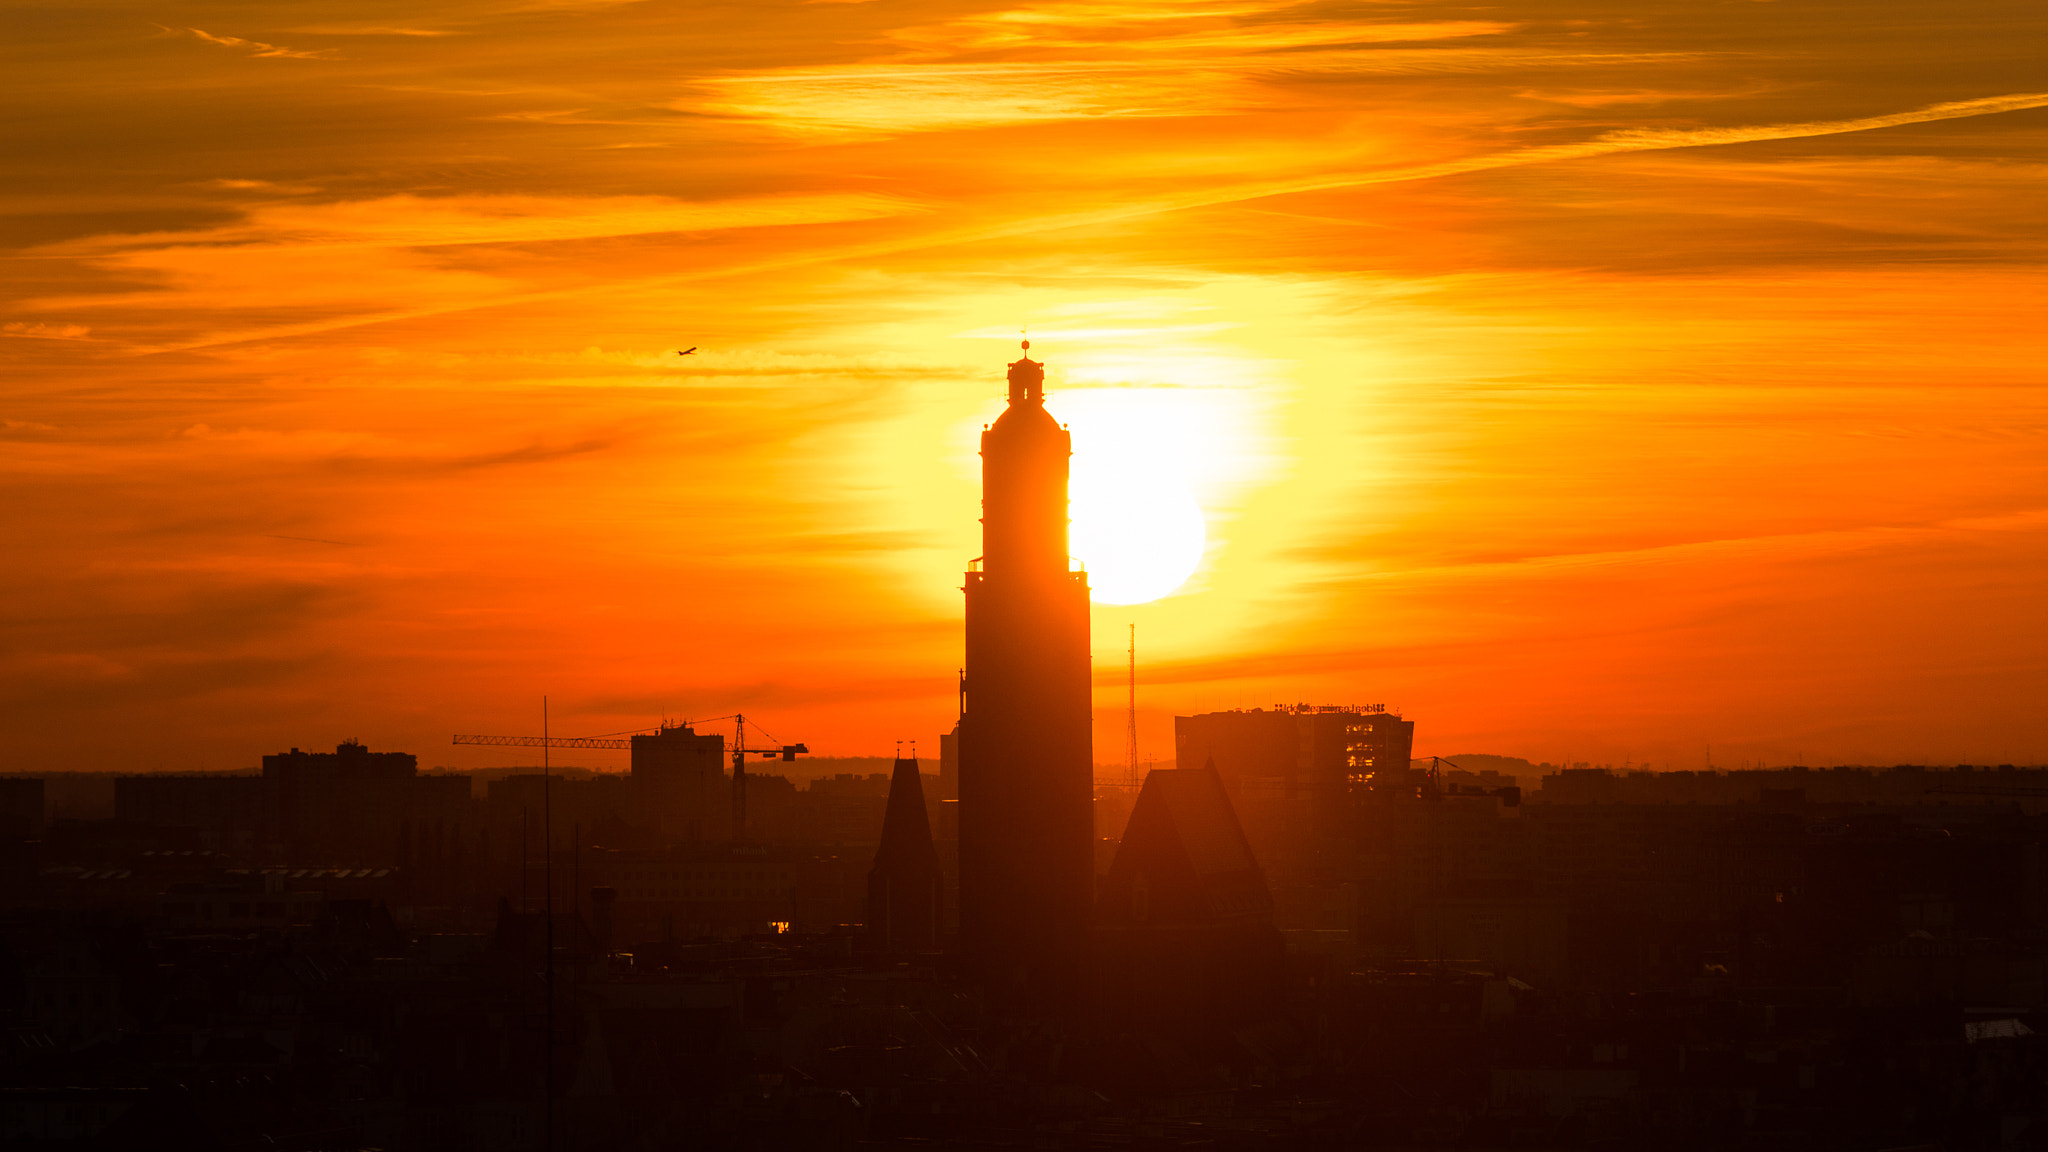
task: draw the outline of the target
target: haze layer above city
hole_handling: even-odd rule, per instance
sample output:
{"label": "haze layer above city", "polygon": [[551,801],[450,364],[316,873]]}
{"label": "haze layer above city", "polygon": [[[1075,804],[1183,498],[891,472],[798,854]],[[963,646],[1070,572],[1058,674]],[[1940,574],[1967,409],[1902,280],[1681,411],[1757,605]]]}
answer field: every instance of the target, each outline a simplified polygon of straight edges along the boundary
{"label": "haze layer above city", "polygon": [[360,741],[458,768],[505,764],[507,750],[449,746],[451,733],[522,733],[597,734],[740,711],[822,755],[883,755],[954,723],[963,570],[977,552],[978,444],[1023,335],[1046,370],[1047,407],[1074,434],[1075,545],[1100,598],[1093,611],[1097,761],[1122,761],[1129,629],[1135,624],[1140,758],[1173,757],[1171,716],[1305,701],[1390,706],[1419,722],[1416,752],[1652,766],[2039,762],[2048,750],[2040,320],[2047,76],[2026,8],[1992,4],[1047,4],[378,4],[49,7],[10,36],[4,336],[0,706],[16,771],[240,769],[283,749]]}

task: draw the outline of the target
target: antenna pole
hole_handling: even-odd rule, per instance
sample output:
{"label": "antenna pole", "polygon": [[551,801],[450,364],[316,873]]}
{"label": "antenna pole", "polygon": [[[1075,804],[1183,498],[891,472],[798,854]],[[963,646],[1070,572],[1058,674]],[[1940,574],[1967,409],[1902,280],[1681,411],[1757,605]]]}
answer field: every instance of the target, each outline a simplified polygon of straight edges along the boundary
{"label": "antenna pole", "polygon": [[544,1148],[551,1151],[554,1146],[554,1095],[555,993],[554,918],[552,900],[551,769],[549,753],[547,697],[543,697],[543,834],[545,945],[544,988],[545,995],[543,1068],[544,1090]]}
{"label": "antenna pole", "polygon": [[1130,785],[1135,786],[1139,783],[1137,767],[1138,763],[1138,743],[1135,702],[1135,623],[1129,625],[1128,674],[1127,751],[1127,780]]}

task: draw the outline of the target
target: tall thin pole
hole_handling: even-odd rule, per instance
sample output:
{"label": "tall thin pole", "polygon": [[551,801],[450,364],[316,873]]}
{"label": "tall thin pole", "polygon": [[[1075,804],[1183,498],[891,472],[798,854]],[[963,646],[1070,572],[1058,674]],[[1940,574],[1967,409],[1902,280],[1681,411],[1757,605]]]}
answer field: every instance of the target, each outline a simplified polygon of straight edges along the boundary
{"label": "tall thin pole", "polygon": [[735,843],[745,841],[746,822],[745,721],[743,714],[735,714],[736,733],[732,757],[732,813],[733,835]]}
{"label": "tall thin pole", "polygon": [[543,1068],[544,1086],[544,1149],[553,1149],[554,1077],[553,1052],[555,1040],[555,991],[554,918],[552,900],[551,769],[549,750],[548,702],[543,696],[543,836],[545,945],[544,988],[545,995]]}
{"label": "tall thin pole", "polygon": [[1127,755],[1127,782],[1134,787],[1138,784],[1138,743],[1135,700],[1135,623],[1129,625],[1128,674]]}

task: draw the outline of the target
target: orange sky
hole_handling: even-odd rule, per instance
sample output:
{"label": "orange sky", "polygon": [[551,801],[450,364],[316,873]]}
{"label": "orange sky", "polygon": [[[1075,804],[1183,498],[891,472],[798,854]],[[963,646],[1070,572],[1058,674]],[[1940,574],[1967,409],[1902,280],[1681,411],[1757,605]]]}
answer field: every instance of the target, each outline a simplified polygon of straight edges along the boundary
{"label": "orange sky", "polygon": [[2037,762],[2048,758],[2048,398],[2044,385],[2048,10],[2035,3],[1121,3],[317,3],[14,8],[1,191],[8,249],[0,395],[0,770],[226,768],[351,737],[459,767],[512,759],[447,743],[451,732],[532,732],[547,693],[558,733],[600,733],[742,709],[821,753],[876,754],[951,726],[963,563],[977,553],[975,432],[1001,408],[1001,369],[1026,325],[1089,475],[1166,484],[1199,502],[1209,537],[1198,573],[1166,600],[1096,609],[1099,761],[1121,757],[1124,626],[1139,626],[1143,754],[1170,758],[1172,714],[1294,700],[1398,705],[1417,722],[1417,750],[1698,767],[1704,762]]}

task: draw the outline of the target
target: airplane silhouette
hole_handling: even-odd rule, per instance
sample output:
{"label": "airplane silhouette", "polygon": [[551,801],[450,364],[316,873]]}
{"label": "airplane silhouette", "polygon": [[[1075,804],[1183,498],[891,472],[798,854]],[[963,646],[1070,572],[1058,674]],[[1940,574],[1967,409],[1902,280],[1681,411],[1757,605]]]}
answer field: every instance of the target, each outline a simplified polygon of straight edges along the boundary
{"label": "airplane silhouette", "polygon": [[689,349],[677,352],[678,356],[686,356],[693,353],[698,349],[695,345]]}

